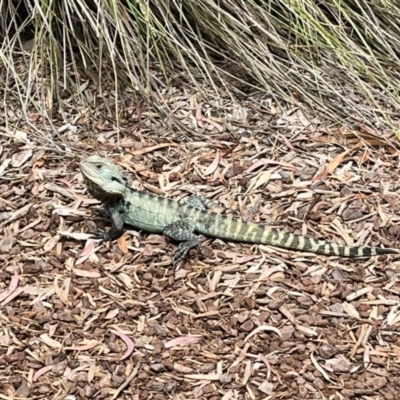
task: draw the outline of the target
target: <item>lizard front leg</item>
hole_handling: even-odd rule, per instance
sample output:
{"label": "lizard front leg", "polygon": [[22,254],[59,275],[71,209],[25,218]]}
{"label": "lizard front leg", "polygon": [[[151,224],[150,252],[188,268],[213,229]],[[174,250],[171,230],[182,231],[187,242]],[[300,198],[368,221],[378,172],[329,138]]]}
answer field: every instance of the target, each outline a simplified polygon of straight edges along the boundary
{"label": "lizard front leg", "polygon": [[100,230],[93,233],[97,238],[101,238],[103,242],[108,241],[112,241],[119,238],[123,234],[124,220],[124,209],[123,205],[118,205],[112,204],[114,205],[109,205],[105,207],[105,212],[107,216],[111,219],[113,226],[110,230],[104,231]]}
{"label": "lizard front leg", "polygon": [[200,241],[197,236],[193,232],[195,228],[194,224],[187,220],[182,219],[166,226],[163,232],[166,236],[178,241],[183,241],[179,245],[177,250],[175,251],[173,259],[173,264],[175,265],[182,261],[187,254],[190,249],[196,246],[200,246]]}
{"label": "lizard front leg", "polygon": [[93,215],[103,218],[105,218],[109,219],[110,217],[109,212],[104,208],[100,208],[96,209],[93,209],[92,212]]}

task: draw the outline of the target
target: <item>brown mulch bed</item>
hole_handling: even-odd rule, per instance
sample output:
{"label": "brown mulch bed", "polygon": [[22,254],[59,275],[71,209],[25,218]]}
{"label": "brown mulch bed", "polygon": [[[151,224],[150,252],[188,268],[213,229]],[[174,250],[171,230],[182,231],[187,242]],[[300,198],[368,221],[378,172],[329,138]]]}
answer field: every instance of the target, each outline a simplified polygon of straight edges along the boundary
{"label": "brown mulch bed", "polygon": [[[116,243],[99,245],[90,236],[92,229],[109,227],[109,222],[91,213],[99,204],[87,195],[78,167],[81,158],[97,152],[112,158],[128,171],[133,186],[182,201],[190,194],[199,194],[224,203],[227,213],[294,232],[352,245],[399,247],[399,146],[393,133],[380,134],[360,125],[353,132],[341,128],[328,131],[295,109],[282,112],[267,100],[260,109],[251,100],[239,105],[218,100],[211,106],[198,101],[191,92],[166,93],[164,100],[188,131],[169,130],[150,108],[129,103],[116,130],[112,112],[103,119],[104,109],[75,108],[67,97],[60,106],[64,113],[54,116],[55,133],[44,125],[39,115],[31,114],[31,125],[19,124],[17,130],[1,128],[0,241],[0,399],[225,399],[397,399],[400,388],[400,310],[399,255],[352,260],[283,250],[266,246],[224,242],[203,237],[204,251],[191,250],[190,257],[177,269],[170,264],[176,244],[162,236],[129,230]],[[9,107],[8,123],[17,125],[18,112]],[[54,142],[45,147],[43,137],[52,136]],[[113,105],[111,96],[103,101]],[[91,130],[84,128],[90,120]]]}

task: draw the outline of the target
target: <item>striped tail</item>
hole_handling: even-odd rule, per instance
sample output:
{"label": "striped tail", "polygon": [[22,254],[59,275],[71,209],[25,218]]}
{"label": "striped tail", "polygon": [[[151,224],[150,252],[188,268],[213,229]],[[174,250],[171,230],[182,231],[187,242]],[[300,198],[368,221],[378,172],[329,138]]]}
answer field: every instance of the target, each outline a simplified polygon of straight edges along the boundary
{"label": "striped tail", "polygon": [[198,229],[198,232],[206,235],[223,239],[253,243],[270,245],[278,247],[320,254],[348,257],[367,257],[384,254],[397,254],[400,252],[396,249],[388,248],[358,247],[353,247],[341,245],[323,240],[319,240],[285,232],[281,232],[276,229],[254,223],[248,222],[238,219],[233,219],[219,214],[215,214],[215,218],[208,222],[204,222],[200,224],[202,229]]}

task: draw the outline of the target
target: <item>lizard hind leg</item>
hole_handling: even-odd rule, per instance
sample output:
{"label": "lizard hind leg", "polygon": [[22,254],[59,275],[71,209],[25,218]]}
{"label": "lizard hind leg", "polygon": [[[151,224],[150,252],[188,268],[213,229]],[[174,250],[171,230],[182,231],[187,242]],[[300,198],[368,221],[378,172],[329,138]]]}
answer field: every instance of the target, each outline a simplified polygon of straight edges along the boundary
{"label": "lizard hind leg", "polygon": [[206,198],[193,195],[187,199],[186,204],[190,205],[198,209],[203,210],[214,208],[221,208],[225,211],[225,207],[224,205],[207,198]]}
{"label": "lizard hind leg", "polygon": [[163,232],[165,235],[173,239],[181,242],[178,247],[174,254],[173,261],[174,266],[184,259],[190,249],[197,246],[200,246],[200,241],[197,235],[193,233],[195,226],[194,224],[187,220],[182,219],[166,226]]}

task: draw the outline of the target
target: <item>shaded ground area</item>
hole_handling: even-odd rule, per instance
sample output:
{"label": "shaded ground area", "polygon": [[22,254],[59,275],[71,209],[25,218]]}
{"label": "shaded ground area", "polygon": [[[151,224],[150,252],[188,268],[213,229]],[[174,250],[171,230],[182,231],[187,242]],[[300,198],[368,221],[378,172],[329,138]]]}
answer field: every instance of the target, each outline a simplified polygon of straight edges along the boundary
{"label": "shaded ground area", "polygon": [[[132,186],[179,200],[195,193],[224,203],[227,213],[290,231],[352,245],[399,247],[399,147],[393,134],[380,135],[362,126],[353,132],[342,130],[327,131],[295,109],[283,113],[266,100],[264,109],[255,107],[255,101],[240,105],[220,101],[210,106],[197,102],[191,93],[165,93],[165,100],[188,131],[182,132],[167,130],[153,111],[133,103],[123,112],[119,132],[113,124],[115,117],[111,111],[108,119],[99,116],[104,104],[113,104],[114,98],[104,98],[97,109],[76,109],[67,97],[54,117],[54,128],[47,128],[37,114],[30,115],[32,125],[18,124],[18,110],[8,109],[9,122],[19,127],[15,130],[1,128],[0,243],[0,398],[67,399],[335,399],[398,399],[400,347],[399,328],[400,284],[398,280],[399,256],[382,256],[370,259],[351,260],[203,238],[204,252],[193,250],[185,263],[176,269],[169,263],[176,245],[163,237],[129,230],[117,243],[98,246],[89,234],[93,229],[110,227],[108,222],[92,212],[99,204],[88,197],[78,167],[80,159],[97,151],[111,157],[129,172]],[[56,146],[67,153],[63,156],[52,150]],[[54,141],[46,146],[43,137],[47,135]]]}

